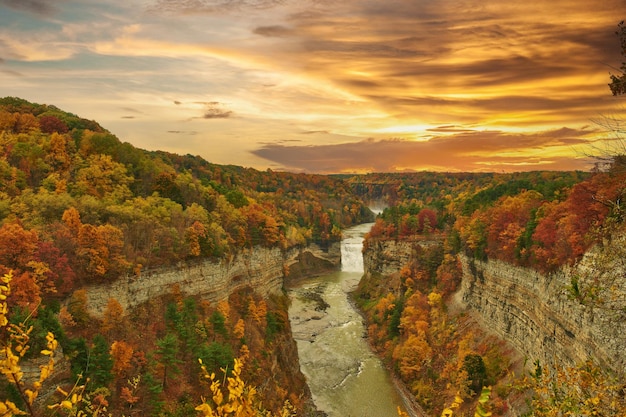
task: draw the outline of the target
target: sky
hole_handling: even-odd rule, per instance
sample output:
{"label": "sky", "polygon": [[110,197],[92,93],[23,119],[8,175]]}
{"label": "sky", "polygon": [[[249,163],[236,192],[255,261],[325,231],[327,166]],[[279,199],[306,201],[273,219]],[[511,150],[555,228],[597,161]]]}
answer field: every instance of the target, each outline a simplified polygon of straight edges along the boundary
{"label": "sky", "polygon": [[0,96],[16,96],[38,103],[53,105],[87,119],[95,120],[122,140],[144,149],[198,155],[211,162],[264,169],[319,173],[351,173],[411,171],[510,171],[590,169],[589,154],[616,138],[616,133],[604,128],[604,120],[625,120],[624,97],[613,97],[608,87],[610,73],[618,74],[622,58],[616,33],[618,23],[626,18],[626,0],[101,0],[0,0]]}

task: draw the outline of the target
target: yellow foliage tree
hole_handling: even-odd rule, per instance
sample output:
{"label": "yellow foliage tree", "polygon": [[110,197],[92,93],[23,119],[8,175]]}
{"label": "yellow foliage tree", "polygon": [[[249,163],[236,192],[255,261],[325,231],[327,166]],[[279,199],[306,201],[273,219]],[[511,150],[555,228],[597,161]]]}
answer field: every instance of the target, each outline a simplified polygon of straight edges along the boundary
{"label": "yellow foliage tree", "polygon": [[626,416],[626,400],[624,396],[624,381],[617,376],[606,373],[599,367],[590,361],[576,367],[557,367],[553,370],[545,369],[534,378],[527,380],[527,384],[522,388],[532,388],[535,394],[532,402],[533,416],[544,417],[559,415],[610,416]]}
{"label": "yellow foliage tree", "polygon": [[[195,408],[203,417],[287,417],[296,416],[295,409],[287,400],[279,414],[272,414],[270,411],[264,410],[260,401],[257,397],[257,390],[253,387],[247,386],[241,378],[241,374],[243,367],[243,360],[235,358],[231,376],[226,378],[227,383],[225,387],[218,377],[213,373],[209,373],[201,360],[199,360],[204,378],[210,381],[211,398],[209,402],[203,398],[202,403]],[[222,372],[226,375],[227,371],[222,368]]]}
{"label": "yellow foliage tree", "polygon": [[27,412],[19,409],[16,404],[6,399],[0,399],[0,416],[27,415],[35,416],[33,404],[38,395],[43,383],[51,374],[54,368],[54,353],[57,348],[58,343],[52,333],[48,332],[46,336],[46,348],[39,353],[49,358],[47,363],[41,366],[39,378],[31,382],[25,381],[23,371],[20,363],[28,349],[29,335],[32,330],[32,326],[27,328],[25,322],[18,325],[10,324],[7,317],[9,310],[6,300],[11,291],[10,284],[12,277],[12,273],[7,273],[0,280],[0,332],[7,336],[0,341],[1,354],[0,359],[0,372],[10,384],[14,385],[25,405]]}

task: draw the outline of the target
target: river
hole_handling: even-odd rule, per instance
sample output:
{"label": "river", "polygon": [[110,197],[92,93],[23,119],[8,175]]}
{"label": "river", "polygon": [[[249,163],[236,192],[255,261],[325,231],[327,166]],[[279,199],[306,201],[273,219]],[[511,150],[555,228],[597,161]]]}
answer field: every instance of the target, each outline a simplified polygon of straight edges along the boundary
{"label": "river", "polygon": [[367,334],[363,318],[349,300],[349,293],[355,289],[363,274],[362,242],[364,234],[368,232],[373,223],[356,226],[345,231],[341,246],[342,258],[341,271],[303,281],[288,291],[291,302],[289,316],[293,335],[297,343],[300,366],[310,388],[315,406],[331,417],[397,417],[397,407],[404,409],[402,401],[386,369],[370,349],[366,338]]}

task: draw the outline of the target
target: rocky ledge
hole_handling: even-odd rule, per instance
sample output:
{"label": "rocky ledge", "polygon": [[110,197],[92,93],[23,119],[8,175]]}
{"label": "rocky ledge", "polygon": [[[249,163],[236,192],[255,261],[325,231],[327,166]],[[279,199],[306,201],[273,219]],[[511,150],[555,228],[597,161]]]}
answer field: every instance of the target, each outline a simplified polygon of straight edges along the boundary
{"label": "rocky ledge", "polygon": [[168,294],[175,285],[179,287],[183,295],[198,295],[212,302],[217,302],[228,298],[230,294],[239,289],[249,287],[264,297],[282,291],[286,277],[312,273],[317,268],[333,268],[340,264],[340,248],[338,242],[325,250],[314,244],[301,248],[294,248],[284,251],[278,248],[255,247],[243,250],[230,258],[217,261],[211,260],[202,260],[190,262],[182,262],[172,267],[143,272],[139,275],[127,275],[113,282],[86,287],[88,307],[90,314],[100,318],[103,314],[109,299],[116,299],[126,311],[153,298]]}

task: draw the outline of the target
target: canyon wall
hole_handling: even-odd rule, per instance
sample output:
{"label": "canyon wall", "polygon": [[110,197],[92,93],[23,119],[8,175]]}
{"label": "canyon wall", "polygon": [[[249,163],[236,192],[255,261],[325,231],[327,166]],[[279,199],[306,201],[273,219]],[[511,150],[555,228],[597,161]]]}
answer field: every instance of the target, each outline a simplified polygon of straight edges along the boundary
{"label": "canyon wall", "polygon": [[528,358],[531,364],[535,361],[544,364],[576,365],[591,360],[622,375],[626,375],[626,323],[618,312],[583,303],[572,295],[572,277],[581,277],[581,270],[587,268],[593,254],[589,254],[577,268],[565,268],[553,274],[545,275],[531,269],[518,267],[496,260],[481,262],[462,256],[463,276],[461,287],[457,297],[466,307],[478,313],[485,328],[494,331]]}
{"label": "canyon wall", "polygon": [[243,250],[230,258],[217,261],[209,260],[202,260],[183,262],[171,267],[142,272],[139,276],[135,275],[124,276],[113,282],[86,287],[89,313],[100,318],[105,311],[108,300],[114,298],[127,311],[153,298],[170,293],[174,285],[178,286],[183,295],[198,295],[207,300],[214,302],[226,299],[232,292],[245,287],[253,288],[259,295],[265,296],[282,291],[285,276],[292,270],[295,276],[311,272],[312,268],[319,268],[324,265],[330,268],[340,265],[340,247],[338,242],[325,250],[314,244],[301,248],[293,248],[286,251],[276,248],[255,247]]}
{"label": "canyon wall", "polygon": [[421,238],[410,240],[371,240],[366,243],[363,254],[364,258],[364,271],[366,274],[377,273],[384,276],[394,274],[400,271],[402,267],[410,262],[415,256],[416,245],[426,248],[425,247],[442,244],[440,239]]}
{"label": "canyon wall", "polygon": [[[585,276],[592,281],[604,272],[597,270],[598,254],[591,251],[576,268],[565,268],[553,274],[545,275],[528,268],[517,267],[497,260],[482,262],[461,255],[463,270],[462,284],[453,299],[475,315],[486,330],[494,332],[509,343],[528,359],[529,367],[537,360],[542,366],[557,363],[561,365],[577,365],[589,359],[622,375],[626,375],[626,320],[626,299],[622,300],[621,310],[606,309],[583,302],[572,296],[572,279]],[[414,245],[433,244],[428,242],[401,242],[391,241],[371,241],[364,254],[365,274],[377,273],[388,276],[398,272],[414,253]],[[626,274],[622,267],[607,267],[605,272],[615,275],[610,281],[615,288],[626,289]]]}
{"label": "canyon wall", "polygon": [[385,276],[391,275],[400,271],[400,269],[410,261],[413,254],[413,246],[411,242],[399,240],[380,240],[374,239],[368,241],[363,251],[364,273],[369,274],[376,273]]}

